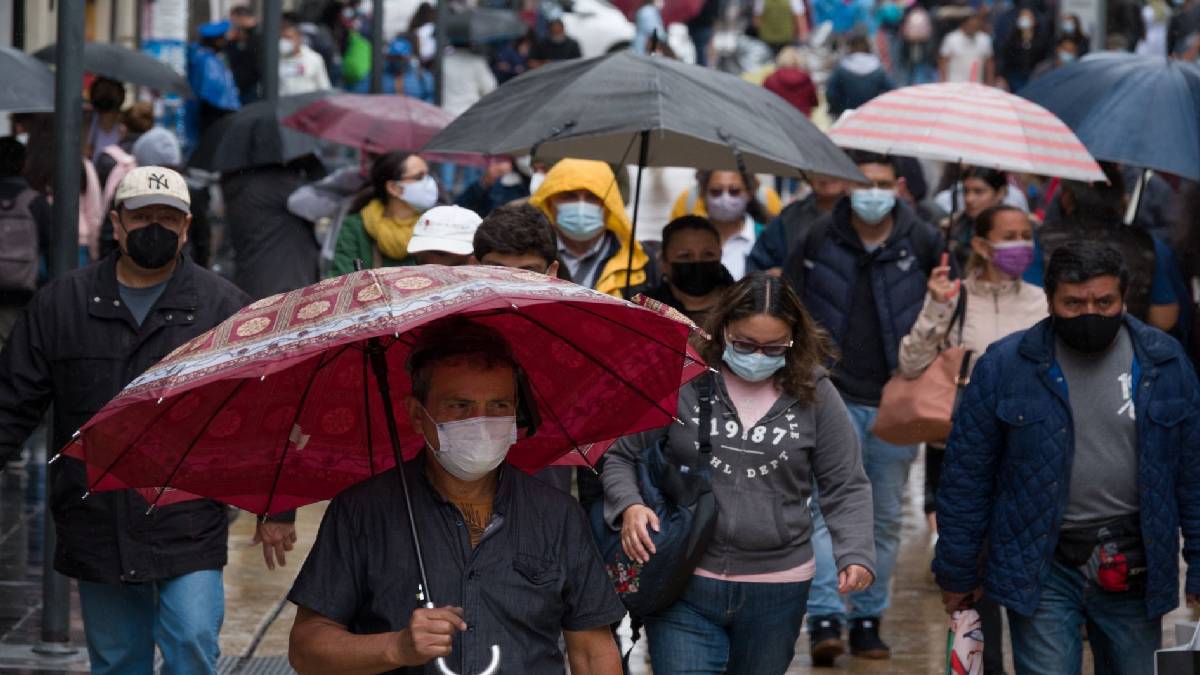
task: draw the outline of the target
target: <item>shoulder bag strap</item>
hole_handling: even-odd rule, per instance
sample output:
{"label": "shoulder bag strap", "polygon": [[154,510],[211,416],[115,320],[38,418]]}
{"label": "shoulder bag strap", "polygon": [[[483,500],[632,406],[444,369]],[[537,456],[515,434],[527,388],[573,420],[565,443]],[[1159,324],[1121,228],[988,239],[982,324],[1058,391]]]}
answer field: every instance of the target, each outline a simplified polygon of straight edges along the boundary
{"label": "shoulder bag strap", "polygon": [[714,373],[704,373],[697,382],[697,389],[699,394],[698,435],[699,448],[702,463],[707,464],[707,457],[712,452],[711,440],[712,400]]}

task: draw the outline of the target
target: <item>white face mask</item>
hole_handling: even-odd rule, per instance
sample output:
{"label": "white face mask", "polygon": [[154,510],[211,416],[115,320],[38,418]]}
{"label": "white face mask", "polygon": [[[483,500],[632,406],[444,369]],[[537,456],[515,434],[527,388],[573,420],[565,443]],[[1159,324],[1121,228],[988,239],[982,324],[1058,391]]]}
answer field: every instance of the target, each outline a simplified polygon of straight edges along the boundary
{"label": "white face mask", "polygon": [[448,473],[461,480],[471,482],[483,478],[503,462],[509,450],[517,442],[517,428],[515,416],[496,417],[480,417],[451,422],[438,423],[425,411],[426,415],[436,424],[439,450],[431,451],[434,457]]}
{"label": "white face mask", "polygon": [[279,39],[279,46],[281,54],[285,56],[289,56],[292,55],[296,48],[294,43],[291,39],[284,38]]}
{"label": "white face mask", "polygon": [[402,184],[402,191],[401,199],[419,212],[423,212],[437,205],[439,194],[439,189],[437,183],[433,177],[428,175],[420,180],[412,183]]}
{"label": "white face mask", "polygon": [[546,174],[542,172],[534,172],[530,179],[530,193],[535,195],[545,179]]}

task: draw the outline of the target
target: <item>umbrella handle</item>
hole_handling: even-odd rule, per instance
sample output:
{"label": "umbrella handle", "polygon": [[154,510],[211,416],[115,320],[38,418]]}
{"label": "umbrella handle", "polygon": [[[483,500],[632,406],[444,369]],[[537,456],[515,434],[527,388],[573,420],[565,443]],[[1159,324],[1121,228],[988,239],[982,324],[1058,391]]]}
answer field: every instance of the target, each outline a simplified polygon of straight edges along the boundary
{"label": "umbrella handle", "polygon": [[[493,675],[498,672],[500,664],[500,649],[498,645],[492,645],[491,649],[492,657],[490,664],[482,671],[477,675]],[[446,663],[444,658],[439,657],[436,661],[439,670],[442,675],[458,675]]]}

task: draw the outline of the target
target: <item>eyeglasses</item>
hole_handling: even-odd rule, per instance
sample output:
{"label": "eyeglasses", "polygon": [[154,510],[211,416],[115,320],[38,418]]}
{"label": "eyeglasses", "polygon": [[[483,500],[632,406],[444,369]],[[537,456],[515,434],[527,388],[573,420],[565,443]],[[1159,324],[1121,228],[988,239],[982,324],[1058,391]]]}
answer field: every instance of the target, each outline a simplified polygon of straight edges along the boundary
{"label": "eyeglasses", "polygon": [[720,187],[708,188],[708,195],[713,198],[718,198],[725,194],[727,194],[732,197],[739,197],[743,194],[743,189],[739,187],[728,187],[722,188]]}
{"label": "eyeglasses", "polygon": [[794,341],[789,341],[784,344],[775,344],[765,345],[755,342],[746,340],[732,339],[727,336],[727,340],[735,352],[741,354],[752,354],[756,352],[761,352],[766,356],[775,357],[785,355],[789,349],[793,346]]}

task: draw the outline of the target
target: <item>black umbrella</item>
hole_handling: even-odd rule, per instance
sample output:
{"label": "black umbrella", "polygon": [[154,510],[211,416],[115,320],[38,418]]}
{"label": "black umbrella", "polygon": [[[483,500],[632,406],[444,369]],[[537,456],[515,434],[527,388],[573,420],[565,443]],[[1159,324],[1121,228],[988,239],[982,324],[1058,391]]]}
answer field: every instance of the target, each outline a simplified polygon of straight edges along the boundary
{"label": "black umbrella", "polygon": [[633,144],[645,137],[644,166],[674,166],[737,170],[739,153],[747,171],[797,176],[802,172],[814,172],[858,182],[866,181],[845,153],[791,105],[778,96],[738,77],[668,59],[624,51],[601,57],[568,61],[540,68],[509,81],[471,107],[427,144],[423,151],[498,154],[525,154],[535,150],[541,156],[589,158],[614,163],[628,162]]}
{"label": "black umbrella", "polygon": [[[582,158],[625,164],[636,142],[638,146],[638,193],[644,166],[673,166],[737,170],[747,177],[750,171],[797,177],[808,171],[861,183],[867,181],[847,155],[795,108],[776,95],[739,77],[665,58],[623,51],[596,58],[568,61],[536,69],[511,80],[472,106],[428,143],[423,152],[522,154]],[[632,241],[636,234],[639,199],[634,202]]]}
{"label": "black umbrella", "polygon": [[302,156],[317,153],[319,140],[315,137],[282,125],[282,119],[311,103],[334,93],[331,89],[304,94],[280,97],[277,101],[264,100],[250,104],[218,121],[201,138],[189,161],[189,166],[210,171],[228,172],[251,167],[286,163]]}
{"label": "black umbrella", "polygon": [[[88,42],[84,45],[83,58],[84,70],[96,75],[187,97],[193,95],[186,79],[169,65],[149,55],[117,44]],[[53,43],[33,54],[36,58],[48,63],[54,63],[56,55]]]}
{"label": "black umbrella", "polygon": [[54,74],[44,63],[21,51],[5,47],[0,47],[0,72],[4,72],[4,77],[0,79],[0,110],[7,112],[25,113],[30,112],[52,112],[54,108]]}
{"label": "black umbrella", "polygon": [[515,11],[491,8],[478,8],[451,15],[447,23],[447,34],[450,42],[459,44],[468,43],[475,44],[516,39],[524,35],[529,29]]}

